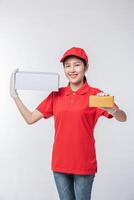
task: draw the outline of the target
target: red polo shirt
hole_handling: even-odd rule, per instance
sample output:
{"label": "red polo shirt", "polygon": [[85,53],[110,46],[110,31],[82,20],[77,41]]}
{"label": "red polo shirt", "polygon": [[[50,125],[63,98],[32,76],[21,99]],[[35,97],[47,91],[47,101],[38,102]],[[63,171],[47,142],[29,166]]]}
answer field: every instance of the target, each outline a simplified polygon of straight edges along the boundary
{"label": "red polo shirt", "polygon": [[52,155],[52,170],[54,171],[67,173],[78,174],[93,174],[97,172],[97,166],[95,146],[94,131],[95,125],[99,117],[103,115],[108,118],[114,117],[107,112],[99,108],[89,107],[89,95],[95,95],[101,91],[101,90],[89,86],[86,81],[81,88],[74,92],[69,85],[63,88],[60,88],[58,92],[51,92],[47,98],[41,102],[39,106],[36,109],[44,115],[44,118],[48,118],[54,115],[55,128],[55,132],[53,148]]}

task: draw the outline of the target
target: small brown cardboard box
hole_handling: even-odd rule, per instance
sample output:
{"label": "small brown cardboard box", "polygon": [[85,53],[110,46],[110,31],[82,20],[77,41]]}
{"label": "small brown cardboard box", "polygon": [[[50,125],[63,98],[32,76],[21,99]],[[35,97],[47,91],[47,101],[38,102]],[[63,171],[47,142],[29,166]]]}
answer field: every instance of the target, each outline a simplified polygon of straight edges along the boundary
{"label": "small brown cardboard box", "polygon": [[103,107],[112,108],[114,105],[114,96],[99,96],[91,95],[89,98],[89,107]]}

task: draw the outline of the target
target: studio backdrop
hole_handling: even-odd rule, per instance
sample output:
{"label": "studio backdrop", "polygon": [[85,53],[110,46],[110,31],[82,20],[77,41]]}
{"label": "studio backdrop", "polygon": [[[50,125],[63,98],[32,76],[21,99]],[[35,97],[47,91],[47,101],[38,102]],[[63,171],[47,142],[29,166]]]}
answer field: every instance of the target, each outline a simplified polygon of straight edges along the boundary
{"label": "studio backdrop", "polygon": [[[134,133],[133,127],[134,119],[134,108],[133,104],[134,100],[133,88],[134,64],[134,0],[113,0],[109,1],[89,0],[67,0],[69,1],[58,0],[54,1],[50,0],[0,0],[0,123],[0,200],[58,200],[58,196],[51,169],[51,159],[52,147],[54,139],[54,128],[53,117],[47,120],[42,119],[33,125],[27,125],[18,110],[9,93],[9,86],[10,76],[15,67],[23,71],[51,72],[60,74],[60,86],[66,86],[68,82],[64,74],[62,65],[59,60],[64,51],[74,46],[84,48],[89,57],[89,69],[86,74],[89,84],[92,86],[100,88],[105,92],[115,96],[116,103],[126,112],[128,117],[126,122],[122,123],[112,119],[100,118],[95,129],[95,134],[98,168],[93,187],[92,200],[134,200]],[[49,93],[49,91],[40,92],[38,91],[19,91],[19,96],[32,112],[36,107]]]}

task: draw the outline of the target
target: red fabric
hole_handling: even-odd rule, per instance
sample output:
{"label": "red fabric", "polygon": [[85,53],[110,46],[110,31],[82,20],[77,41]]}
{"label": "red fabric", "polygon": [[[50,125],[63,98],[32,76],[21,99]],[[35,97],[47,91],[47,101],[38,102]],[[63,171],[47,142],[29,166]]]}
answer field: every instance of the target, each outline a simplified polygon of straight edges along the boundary
{"label": "red fabric", "polygon": [[55,128],[55,132],[53,148],[52,155],[52,170],[54,171],[67,173],[80,174],[92,174],[97,172],[97,166],[95,146],[94,132],[94,128],[97,121],[99,117],[103,115],[108,118],[112,118],[113,116],[109,114],[105,111],[99,108],[95,108],[89,107],[89,96],[97,94],[100,90],[99,89],[90,87],[86,81],[81,88],[74,92],[71,90],[70,85],[64,88],[60,88],[58,92],[51,92],[49,96],[45,100],[41,102],[37,109],[39,112],[43,113],[44,117],[47,118],[54,116]]}
{"label": "red fabric", "polygon": [[77,47],[72,47],[72,48],[67,50],[64,54],[60,61],[61,62],[63,62],[65,59],[66,58],[69,56],[73,55],[81,58],[84,60],[85,60],[86,63],[88,63],[88,57],[85,51],[84,50],[84,49]]}

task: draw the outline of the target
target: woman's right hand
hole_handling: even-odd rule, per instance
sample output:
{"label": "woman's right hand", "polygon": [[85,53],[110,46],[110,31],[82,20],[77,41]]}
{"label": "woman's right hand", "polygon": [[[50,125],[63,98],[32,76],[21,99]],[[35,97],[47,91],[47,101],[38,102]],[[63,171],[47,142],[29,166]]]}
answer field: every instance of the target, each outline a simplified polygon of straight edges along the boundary
{"label": "woman's right hand", "polygon": [[16,98],[18,95],[18,94],[15,88],[16,76],[16,72],[20,71],[19,70],[18,68],[14,70],[11,75],[10,80],[10,94],[12,98]]}

